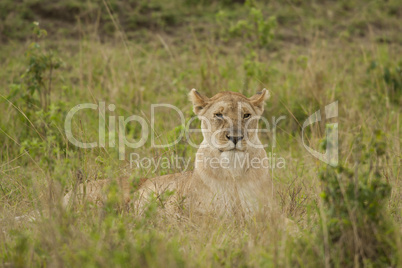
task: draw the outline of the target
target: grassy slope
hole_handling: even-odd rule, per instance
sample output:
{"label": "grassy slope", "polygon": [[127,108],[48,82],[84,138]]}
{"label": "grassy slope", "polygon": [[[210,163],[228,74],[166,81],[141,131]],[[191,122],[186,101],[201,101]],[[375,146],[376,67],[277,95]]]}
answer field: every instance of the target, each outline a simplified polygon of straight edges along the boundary
{"label": "grassy slope", "polygon": [[[112,11],[119,12],[122,31],[116,29],[103,5],[80,6],[78,10],[97,9],[102,11],[99,21],[83,16],[80,23],[68,20],[44,19],[43,25],[52,34],[40,44],[47,50],[53,50],[63,61],[62,67],[53,73],[52,107],[48,116],[43,116],[38,108],[25,108],[32,125],[13,105],[26,107],[19,94],[0,102],[3,114],[0,120],[1,170],[0,209],[1,214],[0,255],[2,265],[106,266],[215,266],[324,266],[326,244],[318,230],[324,219],[320,197],[321,189],[317,173],[324,167],[305,151],[301,144],[300,126],[309,115],[333,101],[339,101],[340,162],[353,167],[354,160],[353,146],[359,133],[363,144],[368,148],[377,128],[385,133],[386,151],[379,163],[380,174],[393,188],[387,208],[398,229],[402,226],[400,120],[401,108],[401,8],[396,1],[384,4],[379,1],[349,1],[303,4],[298,1],[259,3],[265,17],[276,15],[278,23],[275,38],[266,48],[248,47],[248,39],[227,36],[229,24],[248,16],[242,5],[219,5],[214,2],[204,5],[173,3],[177,6],[155,2],[154,17],[136,9],[133,24],[127,19],[131,17],[116,6]],[[224,90],[238,91],[249,95],[266,86],[273,93],[265,112],[266,117],[285,115],[286,119],[279,124],[275,154],[286,159],[286,169],[275,170],[273,175],[277,197],[285,214],[296,221],[302,230],[298,238],[290,237],[282,230],[274,218],[253,222],[221,221],[210,219],[183,222],[167,219],[151,209],[146,218],[139,218],[115,207],[117,202],[113,190],[109,191],[110,203],[101,211],[84,206],[70,213],[60,208],[60,197],[75,184],[77,170],[81,170],[86,181],[128,175],[135,179],[145,176],[155,176],[149,169],[130,169],[128,161],[118,161],[116,149],[77,149],[68,144],[63,129],[64,116],[70,108],[80,103],[104,101],[117,106],[114,115],[128,116],[137,113],[150,119],[150,105],[154,103],[169,103],[181,108],[188,120],[193,115],[186,94],[193,86],[208,95]],[[21,36],[8,34],[0,48],[0,94],[9,97],[13,87],[21,83],[21,75],[28,66],[24,54],[29,42],[15,40]],[[149,140],[144,147],[135,151],[144,156],[194,156],[196,150],[183,141],[169,150],[151,148]],[[78,135],[84,140],[94,140],[97,136],[98,118],[94,112],[89,112],[73,122]],[[178,120],[161,113],[157,118],[155,131],[162,140],[176,139]],[[324,126],[309,129],[310,146],[317,149],[324,136]],[[36,209],[45,211],[44,217],[33,223],[24,220],[16,222],[13,217],[25,214]],[[140,130],[132,125],[128,130],[131,138],[137,137]],[[219,24],[214,15],[220,10],[227,15]],[[30,15],[27,19],[41,19],[44,11]],[[179,167],[170,171],[156,169],[156,174],[180,171]],[[22,25],[27,22],[15,15],[8,13]],[[250,51],[255,51],[259,58],[250,57]]]}

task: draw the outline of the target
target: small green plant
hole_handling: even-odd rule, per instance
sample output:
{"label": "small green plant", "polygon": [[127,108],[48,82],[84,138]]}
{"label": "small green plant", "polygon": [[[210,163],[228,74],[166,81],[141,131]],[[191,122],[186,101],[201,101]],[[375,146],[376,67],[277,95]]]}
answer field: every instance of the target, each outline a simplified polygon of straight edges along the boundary
{"label": "small green plant", "polygon": [[55,78],[55,71],[61,67],[62,63],[61,59],[57,57],[53,51],[46,48],[41,42],[47,35],[46,30],[41,29],[38,22],[34,22],[32,32],[33,36],[33,40],[25,51],[26,68],[20,77],[20,83],[15,83],[11,84],[9,93],[6,98],[9,103],[12,103],[19,119],[13,122],[15,129],[20,130],[19,141],[20,147],[19,149],[20,153],[27,152],[35,159],[39,159],[39,163],[44,164],[50,172],[57,159],[60,159],[65,147],[65,143],[63,137],[60,133],[64,120],[64,116],[66,112],[66,102],[62,101],[52,101],[52,89]]}
{"label": "small green plant", "polygon": [[23,97],[27,104],[32,103],[47,112],[51,102],[52,80],[53,71],[57,69],[61,66],[61,60],[54,55],[53,51],[49,50],[49,51],[43,49],[39,43],[39,40],[48,35],[45,29],[41,29],[38,22],[33,22],[33,32],[35,41],[30,44],[26,52],[26,58],[28,63],[28,67],[24,74],[21,77],[27,86],[27,90],[24,92]]}
{"label": "small green plant", "polygon": [[247,42],[247,46],[253,49],[260,49],[266,47],[273,41],[274,37],[275,31],[277,27],[276,17],[272,16],[265,18],[263,14],[261,9],[257,8],[256,4],[252,1],[246,1],[245,6],[248,10],[248,15],[246,19],[239,20],[229,28],[229,34],[233,37],[240,37]]}
{"label": "small green plant", "polygon": [[322,193],[325,209],[326,226],[328,237],[325,247],[332,266],[355,267],[362,265],[373,265],[377,267],[392,266],[396,264],[395,256],[396,250],[395,231],[388,214],[386,204],[391,192],[391,187],[382,177],[380,169],[377,164],[380,158],[384,155],[386,146],[384,136],[381,131],[376,131],[369,148],[364,148],[361,143],[362,135],[357,136],[355,143],[355,166],[353,170],[341,165],[336,168],[326,167],[319,176],[325,188]]}
{"label": "small green plant", "polygon": [[402,61],[395,64],[390,63],[383,66],[376,61],[372,61],[367,69],[367,73],[369,77],[370,82],[375,85],[379,84],[384,86],[380,88],[385,88],[386,94],[390,101],[396,105],[402,105]]}
{"label": "small green plant", "polygon": [[275,36],[275,32],[277,28],[276,16],[265,17],[262,11],[253,0],[247,0],[244,5],[247,11],[246,14],[246,18],[238,20],[237,22],[233,23],[229,20],[227,12],[221,11],[216,14],[217,23],[225,29],[221,33],[223,40],[236,39],[241,39],[247,49],[243,66],[246,75],[244,87],[247,88],[250,78],[256,78],[261,81],[265,81],[268,72],[266,62],[263,62],[262,55],[262,50],[270,47]]}
{"label": "small green plant", "polygon": [[38,22],[33,22],[33,31],[34,41],[30,44],[25,53],[27,67],[21,76],[20,84],[15,83],[10,85],[10,92],[6,99],[14,102],[21,111],[20,118],[24,121],[29,118],[42,135],[46,134],[47,127],[45,126],[49,119],[56,119],[60,103],[57,103],[52,106],[51,100],[52,86],[54,78],[54,71],[61,67],[62,62],[53,52],[42,47],[39,41],[47,35],[46,31],[40,28]]}
{"label": "small green plant", "polygon": [[246,46],[251,50],[260,49],[268,47],[274,39],[276,28],[277,30],[277,22],[275,16],[270,16],[266,18],[261,10],[254,1],[246,1],[244,5],[246,9],[245,18],[232,22],[233,20],[227,12],[222,10],[217,13],[216,18],[218,24],[223,29],[220,33],[225,41],[235,38],[240,38],[244,41]]}

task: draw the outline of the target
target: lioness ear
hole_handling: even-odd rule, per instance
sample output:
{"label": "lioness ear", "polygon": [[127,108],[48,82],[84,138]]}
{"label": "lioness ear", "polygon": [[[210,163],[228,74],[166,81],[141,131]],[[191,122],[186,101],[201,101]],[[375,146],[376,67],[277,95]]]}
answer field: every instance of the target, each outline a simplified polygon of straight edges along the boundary
{"label": "lioness ear", "polygon": [[201,111],[207,104],[209,100],[209,98],[199,93],[196,89],[192,89],[189,94],[189,98],[190,100],[193,104],[193,110],[195,114],[199,114]]}
{"label": "lioness ear", "polygon": [[268,90],[264,88],[261,92],[259,92],[253,96],[249,98],[250,102],[257,108],[263,112],[265,103],[269,98],[270,96],[270,94]]}

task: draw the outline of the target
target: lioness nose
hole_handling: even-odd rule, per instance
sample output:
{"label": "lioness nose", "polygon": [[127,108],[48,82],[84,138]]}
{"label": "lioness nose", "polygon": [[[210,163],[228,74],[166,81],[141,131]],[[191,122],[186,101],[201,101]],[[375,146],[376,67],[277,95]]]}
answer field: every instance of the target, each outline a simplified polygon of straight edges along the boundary
{"label": "lioness nose", "polygon": [[232,136],[226,135],[226,138],[231,141],[236,145],[239,141],[243,139],[244,136]]}

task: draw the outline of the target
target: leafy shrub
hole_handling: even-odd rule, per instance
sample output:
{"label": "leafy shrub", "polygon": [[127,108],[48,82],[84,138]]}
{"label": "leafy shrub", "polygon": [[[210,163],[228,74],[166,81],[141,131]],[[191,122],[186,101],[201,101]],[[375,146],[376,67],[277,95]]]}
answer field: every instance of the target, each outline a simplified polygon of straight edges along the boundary
{"label": "leafy shrub", "polygon": [[[381,64],[376,61],[372,61],[367,69],[367,73],[370,81],[374,86],[381,85],[380,88],[384,88],[387,95],[390,101],[396,105],[402,105],[402,62],[395,64]],[[379,92],[380,96],[385,92]]]}
{"label": "leafy shrub", "polygon": [[255,78],[263,82],[267,81],[267,77],[270,72],[268,69],[268,65],[262,60],[261,51],[263,49],[269,48],[274,38],[277,25],[276,16],[271,16],[266,18],[263,13],[261,8],[258,8],[257,4],[254,1],[250,0],[245,2],[244,6],[247,11],[246,17],[234,23],[228,18],[228,14],[223,11],[218,12],[216,16],[217,21],[223,30],[221,29],[220,33],[222,40],[239,39],[245,43],[245,47],[247,47],[246,55],[243,65],[246,78],[244,86],[246,89],[250,78]]}
{"label": "leafy shrub", "polygon": [[33,22],[33,29],[34,41],[29,45],[25,54],[27,67],[21,76],[20,83],[15,83],[11,85],[7,100],[12,103],[20,120],[12,122],[17,130],[21,131],[19,141],[21,145],[20,149],[20,153],[27,151],[31,153],[31,156],[39,158],[41,163],[45,164],[49,167],[61,153],[65,146],[63,139],[58,130],[63,125],[66,106],[65,102],[58,101],[52,102],[52,90],[54,79],[54,73],[62,64],[61,59],[56,56],[54,52],[41,46],[40,40],[46,36],[47,32],[39,27],[39,23]]}
{"label": "leafy shrub", "polygon": [[395,256],[396,250],[395,231],[387,212],[386,204],[391,192],[391,187],[382,177],[377,162],[380,157],[384,155],[386,145],[381,131],[377,131],[368,149],[361,147],[361,135],[356,138],[355,145],[355,169],[351,170],[341,165],[336,168],[327,167],[321,172],[320,177],[324,187],[322,195],[325,208],[326,227],[328,238],[326,249],[331,261],[332,265],[345,267],[356,267],[356,265],[374,265],[378,267],[391,266],[396,264]]}

